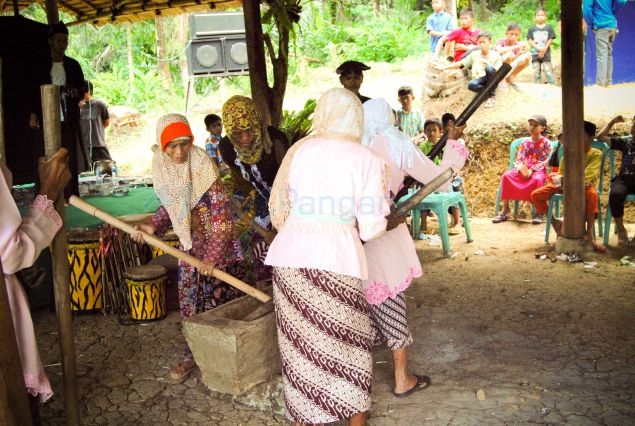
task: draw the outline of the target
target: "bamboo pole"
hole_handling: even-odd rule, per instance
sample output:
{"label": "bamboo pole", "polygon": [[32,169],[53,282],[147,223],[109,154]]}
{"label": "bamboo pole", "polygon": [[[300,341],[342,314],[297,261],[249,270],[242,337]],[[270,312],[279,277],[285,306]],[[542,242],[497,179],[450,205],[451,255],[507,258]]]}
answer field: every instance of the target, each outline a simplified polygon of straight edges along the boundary
{"label": "bamboo pole", "polygon": [[[51,245],[53,268],[55,302],[59,331],[59,340],[63,372],[64,400],[67,425],[79,426],[78,391],[76,377],[76,363],[73,330],[73,320],[71,310],[69,285],[70,279],[69,264],[67,254],[68,249],[66,229],[64,225],[54,238]],[[43,117],[43,125],[46,156],[50,157],[61,147],[60,94],[58,85],[42,85],[41,90]],[[64,199],[61,195],[55,203],[55,208],[65,224],[65,212]],[[72,176],[74,180],[78,176]]]}
{"label": "bamboo pole", "polygon": [[33,423],[22,370],[16,338],[7,291],[2,264],[0,260],[0,340],[2,344],[0,350],[0,424],[9,426],[32,425]]}
{"label": "bamboo pole", "polygon": [[[145,242],[179,259],[184,261],[198,269],[202,267],[202,261],[178,249],[167,244],[159,238],[136,229],[131,225],[105,212],[75,196],[71,196],[69,202],[72,205],[87,213],[96,217],[111,225],[132,235],[139,233],[142,234]],[[270,300],[270,296],[262,292],[229,274],[218,269],[214,269],[213,276],[253,297],[262,302],[266,302]]]}

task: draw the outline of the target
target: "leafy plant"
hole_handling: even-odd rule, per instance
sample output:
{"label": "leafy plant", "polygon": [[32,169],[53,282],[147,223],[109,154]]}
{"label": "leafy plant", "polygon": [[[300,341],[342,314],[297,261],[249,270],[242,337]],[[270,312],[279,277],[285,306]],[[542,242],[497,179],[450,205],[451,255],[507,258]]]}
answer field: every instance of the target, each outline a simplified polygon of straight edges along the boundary
{"label": "leafy plant", "polygon": [[312,115],[316,106],[316,99],[308,99],[301,111],[292,111],[284,110],[283,116],[283,120],[280,126],[281,130],[285,133],[288,139],[292,144],[304,137],[310,132],[312,124]]}

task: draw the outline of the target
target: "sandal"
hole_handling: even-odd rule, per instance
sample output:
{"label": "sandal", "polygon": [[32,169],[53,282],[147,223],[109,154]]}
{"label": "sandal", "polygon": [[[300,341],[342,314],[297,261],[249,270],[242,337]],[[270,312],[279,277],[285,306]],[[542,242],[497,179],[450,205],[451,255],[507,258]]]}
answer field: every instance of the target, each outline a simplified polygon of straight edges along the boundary
{"label": "sandal", "polygon": [[170,369],[169,374],[171,380],[174,384],[178,384],[182,383],[189,378],[192,372],[196,369],[197,365],[193,358],[189,358],[180,361]]}
{"label": "sandal", "polygon": [[618,231],[618,245],[623,247],[628,246],[630,242],[629,241],[627,232]]}
{"label": "sandal", "polygon": [[508,216],[506,214],[502,213],[496,215],[492,220],[493,223],[497,223],[504,222],[508,220]]}
{"label": "sandal", "polygon": [[393,391],[394,396],[400,398],[405,398],[418,391],[428,389],[431,385],[431,381],[430,377],[426,376],[422,376],[415,374],[417,381],[415,385],[409,390],[402,393],[397,393]]}

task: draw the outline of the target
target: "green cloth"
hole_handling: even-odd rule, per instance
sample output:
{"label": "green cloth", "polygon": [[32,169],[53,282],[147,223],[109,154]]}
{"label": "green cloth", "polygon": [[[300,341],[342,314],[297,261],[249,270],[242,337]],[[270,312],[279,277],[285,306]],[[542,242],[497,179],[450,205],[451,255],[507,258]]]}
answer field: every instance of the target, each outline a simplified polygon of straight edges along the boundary
{"label": "green cloth", "polygon": [[[422,141],[424,142],[419,143],[418,148],[427,156],[431,151],[434,145],[433,143],[428,140]],[[436,156],[434,160],[433,160],[436,165],[438,165],[442,162],[440,156]]]}
{"label": "green cloth", "polygon": [[[160,202],[152,187],[139,187],[137,188],[131,188],[127,194],[122,196],[113,196],[83,197],[82,199],[86,202],[113,216],[119,216],[148,213],[154,213],[160,207]],[[100,219],[85,212],[73,206],[68,206],[65,211],[67,228],[85,227],[92,228],[99,226],[103,223]]]}

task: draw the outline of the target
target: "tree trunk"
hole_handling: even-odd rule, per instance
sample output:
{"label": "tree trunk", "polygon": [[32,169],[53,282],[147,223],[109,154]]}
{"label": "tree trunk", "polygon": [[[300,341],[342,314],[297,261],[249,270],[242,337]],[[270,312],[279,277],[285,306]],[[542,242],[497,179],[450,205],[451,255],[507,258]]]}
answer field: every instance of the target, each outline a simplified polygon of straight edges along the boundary
{"label": "tree trunk", "polygon": [[[178,30],[177,34],[179,46],[185,46],[187,39],[189,16],[192,14],[181,14],[178,19]],[[183,93],[187,95],[189,77],[187,59],[186,55],[184,50],[182,50],[179,56],[179,68],[181,72],[181,81],[183,89]]]}
{"label": "tree trunk", "polygon": [[260,13],[260,4],[258,0],[244,0],[243,6],[246,34],[246,39],[251,91],[252,98],[255,102],[262,119],[268,124],[272,124],[271,108],[270,101],[272,101],[268,84],[265,58],[264,43]]}
{"label": "tree trunk", "polygon": [[127,47],[128,76],[129,87],[127,99],[127,104],[131,106],[134,90],[134,65],[133,54],[132,31],[130,22],[125,24],[126,29]]}
{"label": "tree trunk", "polygon": [[373,7],[375,16],[379,16],[380,12],[380,0],[373,0]]}
{"label": "tree trunk", "polygon": [[157,51],[157,63],[158,75],[165,83],[166,87],[171,88],[171,77],[169,68],[167,43],[166,34],[166,18],[162,17],[156,17],[155,21],[156,47]]}
{"label": "tree trunk", "polygon": [[455,0],[446,0],[446,12],[453,16],[455,20],[458,18],[457,3]]}

